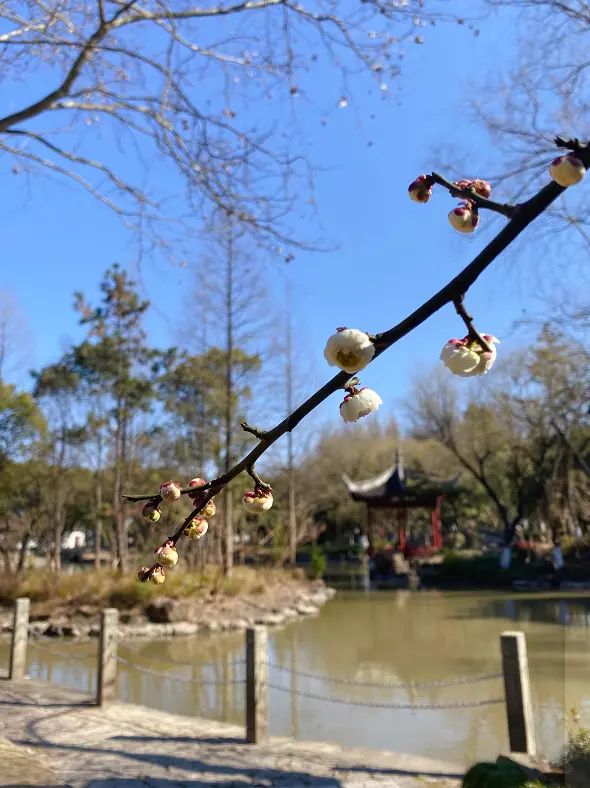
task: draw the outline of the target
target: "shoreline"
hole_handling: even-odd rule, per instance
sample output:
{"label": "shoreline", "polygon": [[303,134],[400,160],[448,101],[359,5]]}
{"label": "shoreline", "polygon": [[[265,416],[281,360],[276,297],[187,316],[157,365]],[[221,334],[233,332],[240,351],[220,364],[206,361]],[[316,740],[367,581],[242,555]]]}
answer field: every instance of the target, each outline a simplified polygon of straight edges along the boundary
{"label": "shoreline", "polygon": [[[325,604],[336,596],[337,591],[320,581],[301,582],[285,584],[265,596],[215,596],[204,599],[174,598],[163,595],[155,598],[140,607],[119,610],[118,636],[133,638],[181,637],[199,634],[217,634],[242,631],[257,625],[276,627],[305,617],[317,615]],[[89,605],[83,605],[50,613],[44,611],[45,603],[31,603],[30,626],[33,632],[56,639],[67,638],[82,642],[97,638],[100,631],[100,609]],[[12,608],[0,608],[0,634],[7,636],[12,632]]]}

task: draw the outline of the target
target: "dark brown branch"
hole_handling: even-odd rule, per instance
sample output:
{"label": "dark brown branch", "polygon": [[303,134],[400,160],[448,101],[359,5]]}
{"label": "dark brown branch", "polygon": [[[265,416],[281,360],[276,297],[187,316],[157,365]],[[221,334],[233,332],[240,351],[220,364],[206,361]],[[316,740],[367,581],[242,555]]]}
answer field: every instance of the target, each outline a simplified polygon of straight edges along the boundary
{"label": "dark brown branch", "polygon": [[250,477],[254,480],[256,487],[260,488],[264,490],[272,491],[272,487],[267,483],[263,482],[255,470],[253,463],[252,465],[247,467],[246,470]]}
{"label": "dark brown branch", "polygon": [[250,425],[246,422],[242,422],[240,426],[241,426],[244,431],[250,433],[255,437],[260,440],[265,440],[265,435],[266,437],[267,432],[256,427]]}
{"label": "dark brown branch", "polygon": [[489,344],[476,329],[473,323],[473,316],[468,313],[464,304],[464,294],[455,299],[454,304],[457,313],[466,325],[469,337],[480,345],[484,352],[492,352],[492,349]]}
{"label": "dark brown branch", "polygon": [[431,176],[434,182],[448,190],[452,196],[461,199],[471,200],[479,207],[501,214],[510,219],[512,219],[519,207],[508,204],[502,204],[479,195],[474,189],[463,189],[459,188],[442,176],[437,173],[433,172]]}
{"label": "dark brown branch", "polygon": [[[446,305],[460,300],[478,278],[521,232],[555,201],[566,190],[551,181],[530,199],[518,206],[518,210],[513,217],[494,239],[453,279],[426,302],[397,325],[375,337],[375,358],[423,323]],[[202,488],[217,491],[224,487],[240,474],[253,466],[269,447],[287,432],[292,430],[310,413],[332,394],[345,387],[350,378],[349,374],[343,371],[336,375],[274,428],[264,433],[264,438],[241,460],[228,471]],[[580,154],[586,166],[590,165],[590,149],[586,148]],[[150,500],[157,496],[123,496],[130,501]],[[206,501],[192,513],[191,518],[201,511]],[[174,538],[179,538],[185,526],[177,531]],[[194,488],[185,488],[182,493],[194,492]]]}

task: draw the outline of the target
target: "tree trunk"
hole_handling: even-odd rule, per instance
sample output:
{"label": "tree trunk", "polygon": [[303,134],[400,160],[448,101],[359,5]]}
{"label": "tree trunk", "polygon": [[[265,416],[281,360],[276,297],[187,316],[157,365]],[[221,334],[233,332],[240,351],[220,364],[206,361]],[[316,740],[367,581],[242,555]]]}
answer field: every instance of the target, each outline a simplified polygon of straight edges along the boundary
{"label": "tree trunk", "polygon": [[95,505],[96,509],[95,530],[95,555],[94,566],[96,571],[100,571],[101,565],[102,527],[102,485],[100,477],[98,477],[95,486]]}
{"label": "tree trunk", "polygon": [[128,551],[127,536],[125,522],[125,514],[122,499],[122,431],[121,405],[118,401],[117,408],[117,423],[115,435],[115,474],[113,492],[113,512],[115,521],[116,535],[116,567],[120,573],[125,573],[128,569]]}
{"label": "tree trunk", "polygon": [[[230,226],[226,265],[226,361],[224,432],[225,445],[224,460],[224,472],[228,472],[231,468],[232,460],[233,394],[233,352],[234,346],[233,323],[233,239],[232,230]],[[224,573],[228,578],[231,574],[233,569],[234,536],[233,531],[233,505],[232,496],[228,486],[224,490],[224,544],[223,567]]]}
{"label": "tree trunk", "polygon": [[24,533],[21,540],[21,547],[20,547],[18,560],[16,572],[19,574],[23,572],[26,567],[26,553],[29,542],[31,536],[30,531],[26,530]]}

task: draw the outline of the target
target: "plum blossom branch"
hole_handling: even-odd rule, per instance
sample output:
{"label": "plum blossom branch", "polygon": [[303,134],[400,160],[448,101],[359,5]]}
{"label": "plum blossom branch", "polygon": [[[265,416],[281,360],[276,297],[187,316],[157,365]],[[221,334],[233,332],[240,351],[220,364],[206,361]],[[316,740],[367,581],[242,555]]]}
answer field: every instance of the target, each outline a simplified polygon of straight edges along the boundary
{"label": "plum blossom branch", "polygon": [[470,338],[478,342],[484,352],[492,352],[492,348],[490,345],[476,329],[473,323],[474,317],[467,312],[464,302],[464,296],[463,294],[453,301],[457,313],[466,325]]}
{"label": "plum blossom branch", "polygon": [[[552,180],[532,197],[519,205],[506,225],[476,257],[456,276],[441,289],[403,320],[392,328],[371,338],[372,351],[371,357],[363,362],[365,367],[382,353],[411,332],[448,304],[452,304],[465,323],[471,336],[479,343],[484,351],[488,353],[492,350],[473,325],[473,319],[467,312],[464,305],[465,294],[478,278],[515,239],[564,192],[565,187]],[[331,395],[356,383],[350,376],[350,372],[342,370],[271,430],[263,431],[242,424],[244,429],[259,439],[250,452],[225,473],[198,488],[204,494],[199,504],[179,528],[170,540],[175,545],[189,522],[200,513],[211,498],[244,471],[250,475],[261,489],[269,489],[254,472],[254,464],[273,444],[287,432],[292,430],[310,413]],[[579,145],[576,153],[584,167],[590,166],[590,147]],[[123,495],[127,501],[161,500],[160,495]],[[180,490],[180,494],[196,493],[194,486]],[[362,336],[362,332],[351,331],[356,335]]]}
{"label": "plum blossom branch", "polygon": [[510,204],[503,204],[490,199],[477,192],[473,186],[461,188],[458,184],[449,181],[438,173],[433,172],[430,177],[434,183],[443,187],[449,191],[452,196],[461,199],[468,200],[474,203],[479,207],[501,214],[510,219],[513,218],[519,206],[515,206]]}

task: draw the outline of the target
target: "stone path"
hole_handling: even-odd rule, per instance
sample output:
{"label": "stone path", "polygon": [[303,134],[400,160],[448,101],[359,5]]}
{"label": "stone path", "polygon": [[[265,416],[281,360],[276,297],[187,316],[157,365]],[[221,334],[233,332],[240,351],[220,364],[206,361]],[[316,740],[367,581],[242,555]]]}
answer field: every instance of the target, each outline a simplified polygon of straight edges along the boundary
{"label": "stone path", "polygon": [[296,788],[444,788],[460,788],[462,767],[410,756],[378,751],[359,750],[321,743],[304,743],[275,738],[265,745],[246,745],[243,741],[243,729],[202,719],[179,716],[117,701],[99,709],[77,693],[34,681],[10,682],[0,679],[0,783],[3,787],[34,786],[85,788]]}

